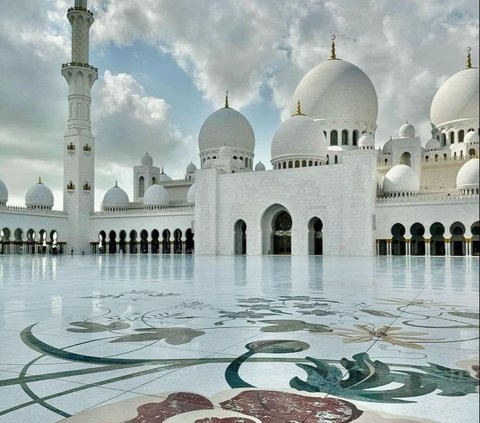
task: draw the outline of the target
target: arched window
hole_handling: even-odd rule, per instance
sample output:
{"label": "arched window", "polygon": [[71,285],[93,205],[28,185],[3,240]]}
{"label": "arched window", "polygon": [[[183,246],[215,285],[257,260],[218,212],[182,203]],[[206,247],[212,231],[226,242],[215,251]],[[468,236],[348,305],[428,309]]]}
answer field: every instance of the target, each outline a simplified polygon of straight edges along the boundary
{"label": "arched window", "polygon": [[139,197],[143,197],[144,196],[145,188],[145,180],[143,176],[142,175],[139,179],[138,192],[139,193],[138,195]]}
{"label": "arched window", "polygon": [[303,160],[302,163],[301,167],[302,165],[302,167],[306,167],[307,165],[305,160]]}
{"label": "arched window", "polygon": [[354,130],[352,136],[353,134],[353,145],[356,146],[357,146],[358,138],[358,130]]}
{"label": "arched window", "polygon": [[428,162],[429,158],[428,154],[426,157],[425,155],[425,161]]}
{"label": "arched window", "polygon": [[300,163],[297,159],[297,161],[295,161],[295,168],[296,168],[300,167]]}
{"label": "arched window", "polygon": [[342,130],[342,145],[348,145],[348,130]]}
{"label": "arched window", "polygon": [[336,154],[334,157],[334,164],[338,164],[338,157]]}
{"label": "arched window", "polygon": [[288,163],[288,168],[293,168],[293,163],[294,162],[290,161]]}
{"label": "arched window", "polygon": [[449,134],[450,145],[451,144],[453,144],[454,143],[455,135],[453,131],[452,130]]}
{"label": "arched window", "polygon": [[155,185],[156,183],[157,182],[155,177],[152,177],[152,185]]}
{"label": "arched window", "polygon": [[312,166],[312,161],[310,160],[309,159],[308,166]]}
{"label": "arched window", "polygon": [[409,152],[405,152],[401,155],[400,162],[400,163],[409,166],[411,166],[411,155]]}
{"label": "arched window", "polygon": [[475,152],[475,148],[474,150],[473,148],[469,150],[469,154],[470,158],[474,158],[476,156]]}
{"label": "arched window", "polygon": [[458,133],[458,142],[464,142],[464,130],[460,130]]}
{"label": "arched window", "polygon": [[283,169],[286,169],[287,167],[287,163],[285,162],[283,162]]}
{"label": "arched window", "polygon": [[442,133],[442,145],[445,146],[446,146],[447,140],[446,134],[444,133]]}
{"label": "arched window", "polygon": [[330,134],[330,145],[338,145],[338,134],[336,130],[332,130]]}

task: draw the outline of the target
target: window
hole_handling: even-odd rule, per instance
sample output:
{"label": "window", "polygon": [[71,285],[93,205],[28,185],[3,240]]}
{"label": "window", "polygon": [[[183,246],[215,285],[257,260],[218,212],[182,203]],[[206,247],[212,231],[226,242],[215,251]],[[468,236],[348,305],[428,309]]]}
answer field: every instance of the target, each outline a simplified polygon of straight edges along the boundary
{"label": "window", "polygon": [[347,130],[343,130],[342,133],[342,145],[348,145],[348,132]]}
{"label": "window", "polygon": [[458,142],[464,142],[464,131],[462,130],[461,129],[458,133]]}
{"label": "window", "polygon": [[302,167],[306,167],[307,165],[305,160],[303,160],[302,163]]}
{"label": "window", "polygon": [[139,183],[138,188],[139,186],[138,192],[139,192],[138,196],[141,197],[145,196],[144,195],[145,189],[145,180],[143,176],[142,175],[139,179]]}
{"label": "window", "polygon": [[338,134],[336,130],[332,130],[330,136],[330,145],[338,145]]}
{"label": "window", "polygon": [[446,144],[447,140],[446,135],[445,133],[442,133],[442,145],[445,146],[446,146]]}
{"label": "window", "polygon": [[358,138],[358,130],[354,130],[352,136],[353,134],[353,145],[356,146],[357,146]]}
{"label": "window", "polygon": [[295,168],[296,168],[300,167],[300,163],[297,159],[297,161],[295,161]]}
{"label": "window", "polygon": [[449,136],[450,144],[453,144],[454,143],[455,135],[453,131],[451,132],[450,132]]}

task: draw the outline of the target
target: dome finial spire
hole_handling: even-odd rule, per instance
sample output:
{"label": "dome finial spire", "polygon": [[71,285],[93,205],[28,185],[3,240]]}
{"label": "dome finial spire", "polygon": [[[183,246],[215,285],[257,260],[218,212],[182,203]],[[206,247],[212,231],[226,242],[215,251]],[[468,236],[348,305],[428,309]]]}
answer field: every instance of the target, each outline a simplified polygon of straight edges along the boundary
{"label": "dome finial spire", "polygon": [[229,92],[227,89],[225,92],[225,108],[229,108],[229,97],[228,99]]}
{"label": "dome finial spire", "polygon": [[38,183],[41,184],[42,182],[41,178],[39,175]]}
{"label": "dome finial spire", "polygon": [[119,181],[115,180],[115,187],[118,187],[118,182]]}
{"label": "dome finial spire", "polygon": [[296,114],[295,112],[294,116],[300,115],[304,115],[304,113],[302,113],[301,107],[301,103],[299,99],[297,102]]}
{"label": "dome finial spire", "polygon": [[466,52],[467,50],[467,55],[466,68],[468,69],[472,68],[471,55],[470,50],[471,52],[471,47],[467,47]]}
{"label": "dome finial spire", "polygon": [[330,60],[332,60],[336,59],[335,41],[336,37],[337,36],[333,35],[331,37],[332,42],[331,47],[331,53]]}

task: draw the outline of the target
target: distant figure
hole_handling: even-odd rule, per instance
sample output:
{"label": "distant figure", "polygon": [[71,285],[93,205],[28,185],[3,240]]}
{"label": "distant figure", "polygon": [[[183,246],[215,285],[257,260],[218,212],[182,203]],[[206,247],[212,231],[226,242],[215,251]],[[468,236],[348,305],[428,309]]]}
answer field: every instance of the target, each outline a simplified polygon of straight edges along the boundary
{"label": "distant figure", "polygon": [[72,250],[71,248],[71,254],[73,257],[74,252],[73,248]]}
{"label": "distant figure", "polygon": [[82,256],[86,255],[85,254],[85,250],[82,250]]}

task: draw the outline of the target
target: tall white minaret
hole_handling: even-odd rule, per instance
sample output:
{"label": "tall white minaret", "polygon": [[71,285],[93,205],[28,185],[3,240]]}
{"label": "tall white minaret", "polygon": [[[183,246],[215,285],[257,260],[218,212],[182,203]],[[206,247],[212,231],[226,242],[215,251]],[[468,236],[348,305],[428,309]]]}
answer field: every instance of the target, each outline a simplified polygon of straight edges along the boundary
{"label": "tall white minaret", "polygon": [[97,69],[89,64],[89,30],[94,21],[93,13],[87,9],[87,0],[75,0],[74,6],[68,10],[67,17],[72,27],[71,62],[62,65],[62,74],[65,78],[69,86],[68,103],[68,128],[64,137],[64,211],[68,213],[69,231],[66,235],[68,252],[72,249],[78,254],[85,250],[85,254],[90,252],[88,232],[90,214],[94,211],[94,166],[95,140],[91,132],[90,110],[91,106],[91,88],[98,77]]}

